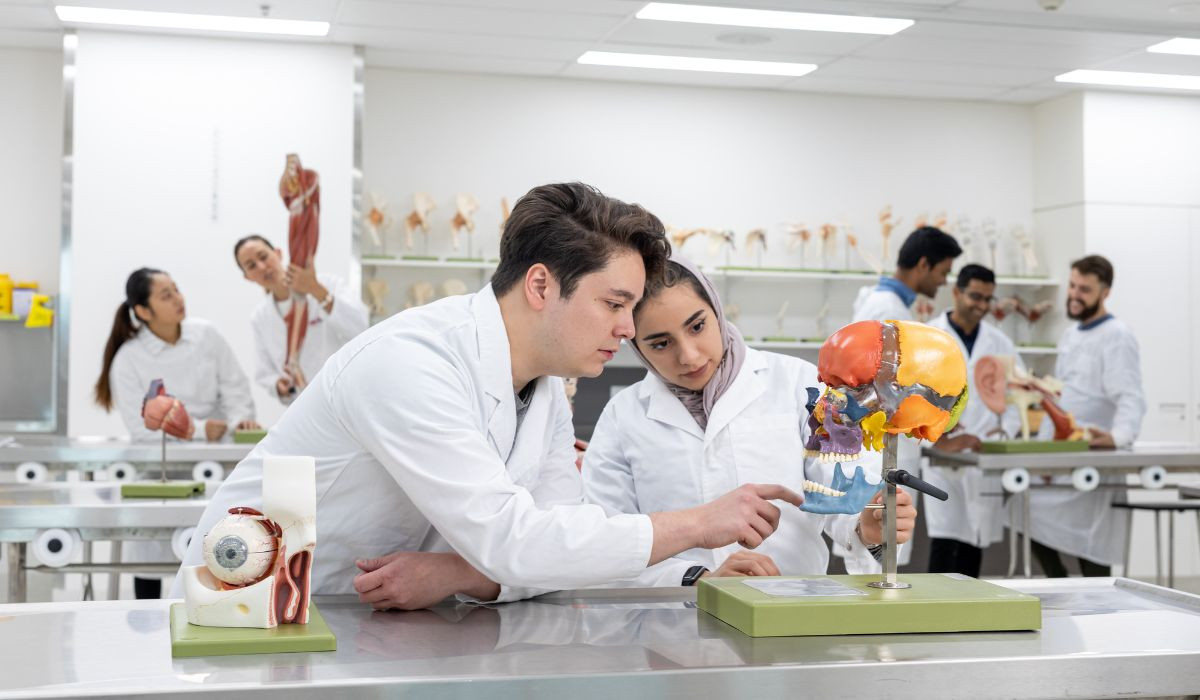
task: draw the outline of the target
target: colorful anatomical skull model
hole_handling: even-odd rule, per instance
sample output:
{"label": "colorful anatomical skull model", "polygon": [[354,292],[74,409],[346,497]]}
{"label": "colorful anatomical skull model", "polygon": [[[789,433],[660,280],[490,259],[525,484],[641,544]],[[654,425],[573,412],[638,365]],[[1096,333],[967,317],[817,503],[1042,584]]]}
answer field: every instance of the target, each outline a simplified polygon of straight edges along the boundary
{"label": "colorful anatomical skull model", "polygon": [[807,456],[815,456],[825,461],[849,461],[858,457],[862,449],[882,450],[884,434],[901,434],[934,442],[957,422],[967,400],[966,365],[962,352],[948,333],[923,324],[903,321],[865,321],[848,324],[828,338],[819,352],[818,377],[827,387],[822,395],[816,388],[809,388],[810,436],[805,446]]}
{"label": "colorful anatomical skull model", "polygon": [[184,567],[182,571],[188,620],[192,624],[205,626],[270,628],[285,623],[306,624],[309,618],[310,577],[316,540],[315,513],[315,463],[311,457],[269,457],[263,459],[263,510],[236,506],[206,534],[203,545],[205,566]]}

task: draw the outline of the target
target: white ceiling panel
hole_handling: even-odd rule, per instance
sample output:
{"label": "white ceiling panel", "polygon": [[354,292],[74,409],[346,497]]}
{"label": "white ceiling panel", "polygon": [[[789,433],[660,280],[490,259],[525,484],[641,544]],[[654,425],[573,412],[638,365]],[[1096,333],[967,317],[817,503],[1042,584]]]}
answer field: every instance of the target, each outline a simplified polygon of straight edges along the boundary
{"label": "white ceiling panel", "polygon": [[334,39],[340,42],[365,45],[376,49],[503,57],[518,59],[547,60],[563,62],[573,61],[593,46],[592,42],[494,35],[472,35],[414,31],[399,31],[374,27],[344,26],[335,30]]}
{"label": "white ceiling panel", "polygon": [[909,38],[938,37],[970,41],[988,41],[1070,47],[1108,47],[1122,49],[1140,49],[1174,35],[1092,31],[1083,29],[1030,27],[1019,24],[930,20],[921,21],[895,37]]}
{"label": "white ceiling panel", "polygon": [[1032,68],[1019,68],[955,62],[930,61],[926,62],[889,60],[848,57],[836,61],[819,69],[822,78],[835,78],[839,77],[885,81],[911,81],[941,83],[957,83],[967,85],[1005,87],[1024,86],[1053,75],[1054,71]]}
{"label": "white ceiling panel", "polygon": [[369,48],[366,52],[366,64],[371,67],[381,67],[448,72],[491,73],[518,75],[555,75],[562,69],[562,62],[463,55],[447,53],[396,51]]}
{"label": "white ceiling panel", "polygon": [[968,100],[986,99],[998,93],[1002,89],[992,86],[966,85],[904,81],[863,80],[824,78],[818,72],[798,78],[788,85],[788,89],[797,91],[863,95],[872,95],[913,98]]}
{"label": "white ceiling panel", "polygon": [[[1173,9],[1190,0],[1067,0],[1057,13],[1040,10],[1036,0],[674,0],[754,8],[911,18],[918,23],[893,37],[746,28],[639,20],[633,18],[645,0],[70,0],[76,4],[130,9],[257,16],[262,1],[270,4],[272,17],[332,21],[333,27],[328,41],[366,46],[368,65],[425,70],[565,76],[591,79],[923,97],[1033,102],[1082,88],[1054,83],[1052,76],[1077,68],[1200,74],[1200,58],[1145,54],[1145,47],[1172,36],[1200,36],[1200,12],[1186,13]],[[820,70],[800,79],[581,66],[574,60],[587,49],[703,57],[817,63]],[[52,12],[54,0],[0,0],[0,46],[58,48],[62,27]]]}
{"label": "white ceiling panel", "polygon": [[1003,91],[991,96],[990,100],[995,101],[1028,104],[1033,104],[1058,97],[1073,90],[1070,86],[1062,86],[1057,88],[1019,88]]}
{"label": "white ceiling panel", "polygon": [[946,56],[956,56],[960,62],[993,66],[1059,69],[1068,66],[1085,66],[1127,55],[1130,49],[1110,47],[1011,43],[1007,42],[908,36],[901,34],[860,50],[854,55],[865,58],[890,59],[935,62],[943,62]]}
{"label": "white ceiling panel", "polygon": [[748,88],[776,89],[781,87],[792,78],[775,76],[742,75],[701,72],[642,69],[589,65],[571,64],[561,72],[564,77],[655,83],[665,83],[679,85]]}
{"label": "white ceiling panel", "polygon": [[446,3],[432,4],[393,2],[378,0],[346,0],[337,13],[338,23],[413,31],[431,31],[447,33],[501,35],[524,37],[600,40],[625,19],[620,16],[517,9],[498,9],[462,6]]}
{"label": "white ceiling panel", "polygon": [[[630,44],[658,45],[668,49],[710,48],[728,52],[751,52],[759,54],[795,54],[835,56],[853,52],[880,40],[878,35],[779,30],[640,20],[635,19],[620,26],[607,39],[612,41]],[[766,39],[760,43],[735,43],[740,38],[745,40]]]}
{"label": "white ceiling panel", "polygon": [[1087,67],[1096,69],[1158,73],[1200,75],[1200,56],[1190,56],[1142,52]]}

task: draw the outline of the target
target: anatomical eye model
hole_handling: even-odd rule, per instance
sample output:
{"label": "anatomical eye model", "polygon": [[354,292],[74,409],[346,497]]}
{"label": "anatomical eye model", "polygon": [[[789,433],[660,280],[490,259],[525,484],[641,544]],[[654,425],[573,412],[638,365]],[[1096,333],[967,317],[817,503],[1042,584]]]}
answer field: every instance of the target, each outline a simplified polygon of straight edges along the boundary
{"label": "anatomical eye model", "polygon": [[316,541],[315,486],[315,463],[311,457],[269,457],[263,459],[263,508],[235,507],[205,535],[203,543],[204,565],[182,568],[188,622],[193,625],[216,627],[247,627],[270,628],[286,623],[306,624],[309,620],[310,578]]}

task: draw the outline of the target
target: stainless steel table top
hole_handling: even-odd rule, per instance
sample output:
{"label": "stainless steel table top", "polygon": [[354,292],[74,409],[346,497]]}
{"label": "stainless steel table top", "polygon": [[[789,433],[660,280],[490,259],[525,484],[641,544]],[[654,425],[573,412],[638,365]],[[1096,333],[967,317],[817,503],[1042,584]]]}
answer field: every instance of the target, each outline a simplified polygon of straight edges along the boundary
{"label": "stainless steel table top", "polygon": [[1063,469],[1091,466],[1099,470],[1110,469],[1131,469],[1154,465],[1162,466],[1168,470],[1200,470],[1200,448],[1176,449],[1150,448],[1127,450],[1093,450],[1078,452],[1058,452],[1011,454],[985,454],[973,452],[947,452],[924,446],[921,451],[936,466],[978,466],[986,471],[995,470],[999,471],[1017,467],[1046,469],[1059,468]]}
{"label": "stainless steel table top", "polygon": [[184,692],[234,697],[471,698],[548,697],[558,698],[709,697],[920,698],[1156,697],[1200,692],[1200,597],[1122,579],[1010,580],[1002,583],[1042,598],[1044,626],[1039,632],[750,638],[692,607],[694,589],[575,591],[497,607],[444,606],[430,611],[379,613],[347,598],[315,599],[338,638],[337,652],[171,659],[166,601],[0,605],[0,697],[117,696],[165,697]]}
{"label": "stainless steel table top", "polygon": [[34,484],[0,484],[0,539],[15,530],[34,530],[52,527],[69,528],[125,528],[184,527],[196,525],[209,501],[205,495],[184,499],[151,499],[143,498],[123,499],[120,494],[120,484],[112,482],[53,482]]}
{"label": "stainless steel table top", "polygon": [[[19,435],[8,442],[0,437],[0,464],[14,465],[27,461],[39,462],[50,465],[68,464],[83,468],[102,468],[114,462],[149,463],[159,464],[162,455],[160,442],[134,443],[124,439],[108,438],[98,439]],[[217,443],[167,442],[167,462],[194,462],[209,460],[229,464],[239,462],[255,446],[251,444]]]}

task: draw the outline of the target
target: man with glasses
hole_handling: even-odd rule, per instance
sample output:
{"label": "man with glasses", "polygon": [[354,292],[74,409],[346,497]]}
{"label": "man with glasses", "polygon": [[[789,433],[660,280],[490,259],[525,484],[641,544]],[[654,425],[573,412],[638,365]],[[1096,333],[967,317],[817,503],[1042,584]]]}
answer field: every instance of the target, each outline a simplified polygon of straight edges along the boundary
{"label": "man with glasses", "polygon": [[[1011,435],[1019,428],[1019,416],[1016,407],[1010,405],[1001,418],[991,412],[977,396],[974,381],[974,368],[978,359],[989,355],[1010,356],[1020,365],[1014,344],[998,327],[982,321],[992,309],[995,290],[995,275],[989,268],[969,263],[959,271],[953,291],[953,309],[930,320],[929,324],[948,332],[956,339],[967,361],[969,400],[956,428],[942,437],[936,444],[937,449],[952,451],[977,450],[989,433],[999,429]],[[955,573],[979,577],[983,550],[990,544],[1001,540],[1003,533],[1003,512],[1001,498],[984,493],[1000,493],[999,479],[984,478],[980,470],[974,467],[953,469],[932,467],[926,471],[924,478],[951,494],[948,501],[924,499],[926,521],[931,540],[930,573]]]}

